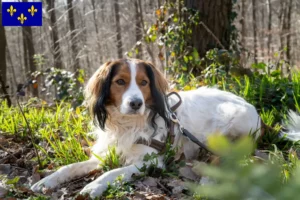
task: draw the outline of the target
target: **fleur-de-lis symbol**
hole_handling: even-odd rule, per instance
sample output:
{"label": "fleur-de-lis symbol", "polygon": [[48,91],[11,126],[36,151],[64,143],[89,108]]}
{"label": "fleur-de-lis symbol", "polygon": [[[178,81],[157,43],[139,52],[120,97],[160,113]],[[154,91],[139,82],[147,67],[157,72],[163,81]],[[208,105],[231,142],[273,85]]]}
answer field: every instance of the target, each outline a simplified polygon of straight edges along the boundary
{"label": "fleur-de-lis symbol", "polygon": [[28,9],[28,13],[29,11],[33,17],[36,11],[37,13],[37,9],[34,9],[36,8],[32,5],[30,9]]}
{"label": "fleur-de-lis symbol", "polygon": [[11,5],[9,9],[7,9],[7,13],[8,11],[12,17],[13,15],[16,11],[16,9]]}
{"label": "fleur-de-lis symbol", "polygon": [[22,25],[26,19],[27,21],[27,17],[23,15],[25,14],[22,13],[21,14],[18,18],[18,20],[19,20]]}

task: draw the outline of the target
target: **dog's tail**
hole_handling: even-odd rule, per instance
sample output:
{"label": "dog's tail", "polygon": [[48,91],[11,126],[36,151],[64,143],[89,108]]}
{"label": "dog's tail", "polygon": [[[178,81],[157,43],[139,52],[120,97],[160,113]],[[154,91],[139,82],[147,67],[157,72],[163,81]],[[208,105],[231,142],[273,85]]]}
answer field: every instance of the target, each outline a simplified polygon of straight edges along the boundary
{"label": "dog's tail", "polygon": [[300,115],[295,112],[291,110],[290,110],[288,114],[288,118],[286,124],[285,122],[284,127],[285,131],[281,131],[280,136],[281,137],[285,138],[292,141],[299,141],[300,139]]}

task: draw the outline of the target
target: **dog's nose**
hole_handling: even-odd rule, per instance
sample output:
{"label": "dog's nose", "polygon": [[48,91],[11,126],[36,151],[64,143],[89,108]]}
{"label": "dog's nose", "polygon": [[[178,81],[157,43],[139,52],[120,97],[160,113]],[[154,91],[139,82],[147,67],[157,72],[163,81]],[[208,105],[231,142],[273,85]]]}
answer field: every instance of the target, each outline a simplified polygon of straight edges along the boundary
{"label": "dog's nose", "polygon": [[130,106],[133,110],[137,110],[141,107],[143,103],[141,99],[137,98],[130,101]]}

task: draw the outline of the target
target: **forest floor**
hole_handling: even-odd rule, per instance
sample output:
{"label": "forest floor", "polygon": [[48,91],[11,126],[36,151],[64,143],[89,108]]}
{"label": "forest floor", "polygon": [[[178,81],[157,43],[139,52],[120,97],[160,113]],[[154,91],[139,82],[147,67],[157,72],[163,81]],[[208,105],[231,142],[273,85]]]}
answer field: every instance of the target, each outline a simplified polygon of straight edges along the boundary
{"label": "forest floor", "polygon": [[[30,141],[22,139],[15,135],[10,135],[0,134],[0,178],[4,180],[0,186],[0,199],[12,200],[17,199],[75,199],[80,200],[89,198],[76,195],[86,185],[100,176],[103,172],[100,170],[95,170],[83,177],[80,177],[63,184],[59,188],[52,190],[44,190],[42,194],[35,193],[30,190],[30,185],[38,181],[45,176],[49,175],[55,171],[52,164],[48,164],[44,170],[40,171],[37,170],[38,163],[35,154],[35,150]],[[185,167],[180,170],[180,175],[177,177],[168,177],[164,178],[146,177],[140,178],[130,184],[130,187],[125,188],[115,188],[116,191],[111,192],[110,196],[115,195],[115,197],[110,197],[110,199],[145,199],[152,200],[175,199],[185,199],[192,198],[185,189],[184,184],[185,181],[199,181],[199,177],[192,171],[190,167]],[[118,194],[121,198],[117,198]]]}
{"label": "forest floor", "polygon": [[[87,133],[91,132],[90,117],[85,108],[78,107],[72,110],[70,104],[63,103],[51,106],[39,101],[40,102],[22,104],[23,115],[19,107],[8,107],[3,101],[0,106],[0,199],[12,200],[19,199],[41,200],[52,199],[71,199],[82,200],[89,199],[88,197],[78,196],[78,192],[86,185],[100,176],[104,172],[100,170],[94,170],[85,176],[77,178],[61,185],[57,188],[52,190],[43,190],[42,194],[32,192],[29,187],[44,177],[52,173],[62,166],[81,161],[87,160],[91,153],[89,149],[93,144],[94,139]],[[229,185],[237,191],[237,195],[243,195],[248,188],[257,188],[257,184],[262,183],[267,180],[264,175],[254,176],[259,178],[254,185],[251,181],[254,175],[251,170],[255,171],[259,167],[265,167],[266,176],[278,178],[276,174],[281,174],[280,178],[286,182],[290,180],[297,182],[292,178],[298,157],[294,152],[299,149],[299,144],[287,142],[278,138],[278,133],[267,133],[258,143],[257,148],[262,150],[252,154],[253,149],[241,141],[236,147],[223,139],[213,142],[218,151],[228,152],[230,162],[220,168],[212,168],[215,172],[209,175],[219,175],[215,179],[224,178],[220,175],[232,174],[237,184],[231,185],[233,179],[226,179],[225,185]],[[118,178],[117,183],[110,183],[108,189],[100,199],[143,199],[152,200],[175,199],[202,199],[187,189],[186,183],[204,181],[196,174],[200,171],[195,171],[192,163],[187,163],[184,167],[178,169],[176,173],[157,170],[149,176],[133,177],[135,181],[127,183]],[[210,163],[214,160],[212,156],[203,150],[199,156],[199,161],[203,163]],[[274,112],[260,114],[263,120],[269,125],[273,125]],[[232,156],[243,160],[249,167],[246,172],[238,168],[241,160],[232,161]],[[274,166],[281,166],[275,173],[270,166],[265,164],[252,166],[251,164],[267,163],[270,158]],[[288,185],[283,192],[275,185],[275,189],[269,192],[291,194]],[[211,189],[211,196],[215,195],[215,191],[223,188]],[[226,190],[221,195],[228,192],[231,200],[232,191]],[[269,184],[274,186],[274,182],[269,182],[266,189],[272,188]],[[39,155],[41,164],[37,161],[36,150]],[[271,156],[269,159],[266,149]],[[174,164],[173,169],[178,166]],[[230,150],[235,149],[236,153]],[[291,182],[294,186],[297,183]],[[251,154],[252,156],[243,157]]]}

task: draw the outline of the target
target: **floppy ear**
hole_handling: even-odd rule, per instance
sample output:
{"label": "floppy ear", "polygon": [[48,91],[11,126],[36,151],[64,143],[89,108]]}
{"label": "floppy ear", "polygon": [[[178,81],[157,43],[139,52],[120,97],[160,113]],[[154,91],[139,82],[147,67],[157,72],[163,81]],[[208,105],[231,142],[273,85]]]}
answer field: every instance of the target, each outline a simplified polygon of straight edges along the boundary
{"label": "floppy ear", "polygon": [[150,81],[150,87],[152,99],[152,104],[148,106],[150,108],[152,112],[152,116],[151,121],[152,125],[156,130],[157,126],[155,120],[157,114],[161,116],[164,120],[167,126],[169,126],[168,103],[167,105],[167,102],[166,95],[168,88],[168,83],[166,79],[164,78],[163,74],[150,63],[144,63],[146,67],[146,72],[148,77]]}
{"label": "floppy ear", "polygon": [[153,72],[155,79],[155,85],[157,89],[158,89],[160,93],[165,94],[168,92],[169,86],[167,81],[163,74],[151,63],[149,62],[145,62],[146,65],[150,67]]}
{"label": "floppy ear", "polygon": [[107,111],[105,108],[105,104],[109,98],[111,81],[116,71],[116,62],[107,62],[101,66],[100,67],[93,75],[89,80],[86,86],[85,91],[85,100],[96,125],[99,125],[102,130],[105,126],[105,122],[107,118]]}

